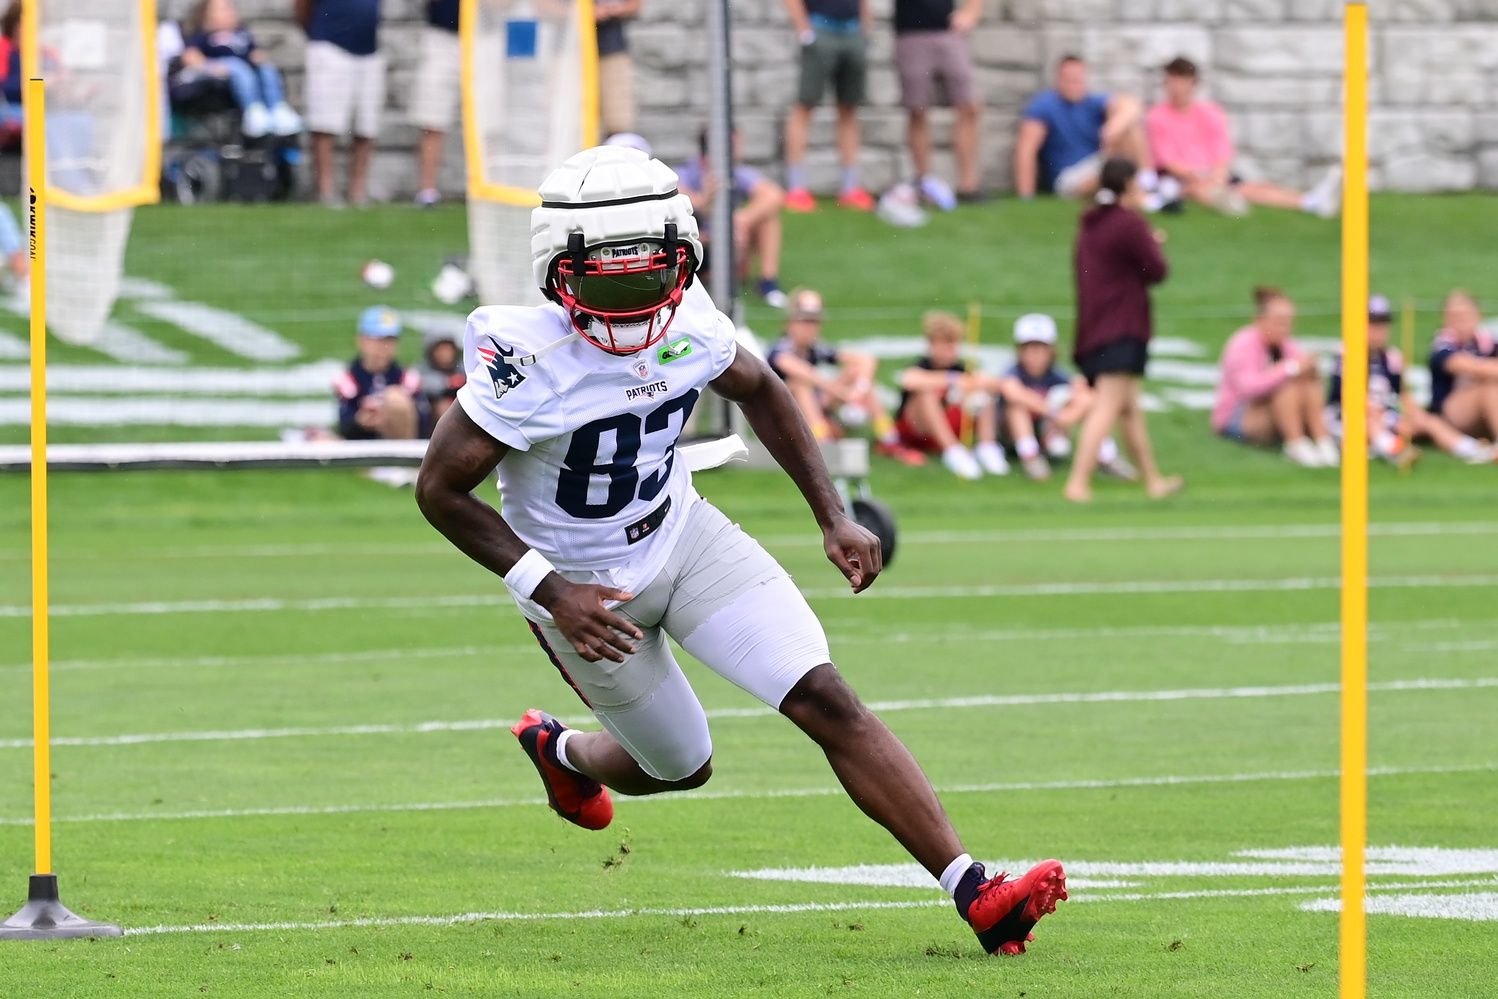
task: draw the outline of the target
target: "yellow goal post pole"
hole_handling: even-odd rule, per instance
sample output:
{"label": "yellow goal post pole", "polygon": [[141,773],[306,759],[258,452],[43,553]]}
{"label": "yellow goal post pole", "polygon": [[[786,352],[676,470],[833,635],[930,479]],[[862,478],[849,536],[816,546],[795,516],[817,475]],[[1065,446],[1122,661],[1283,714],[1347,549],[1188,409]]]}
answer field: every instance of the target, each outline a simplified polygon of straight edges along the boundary
{"label": "yellow goal post pole", "polygon": [[1344,124],[1344,185],[1342,221],[1342,278],[1343,388],[1344,449],[1341,474],[1341,615],[1340,774],[1341,908],[1339,926],[1339,999],[1365,999],[1367,971],[1366,881],[1368,720],[1367,695],[1368,450],[1366,446],[1368,362],[1366,315],[1369,275],[1367,108],[1368,100],[1368,20],[1366,3],[1354,0],[1345,5]]}
{"label": "yellow goal post pole", "polygon": [[[46,220],[47,198],[45,83],[33,77],[24,84],[24,127],[31,296],[29,326],[30,382],[32,630],[33,701],[34,870],[29,882],[27,903],[0,926],[0,941],[122,935],[118,926],[84,919],[62,906],[52,860],[49,649],[49,565],[46,388]],[[27,17],[35,17],[34,6],[29,3]]]}
{"label": "yellow goal post pole", "polygon": [[27,83],[25,127],[28,182],[31,311],[29,319],[30,357],[31,534],[34,804],[34,871],[39,874],[52,874],[50,773],[49,574],[46,373],[47,369],[45,236],[46,232],[45,156],[41,154],[45,140],[45,84],[34,78]]}

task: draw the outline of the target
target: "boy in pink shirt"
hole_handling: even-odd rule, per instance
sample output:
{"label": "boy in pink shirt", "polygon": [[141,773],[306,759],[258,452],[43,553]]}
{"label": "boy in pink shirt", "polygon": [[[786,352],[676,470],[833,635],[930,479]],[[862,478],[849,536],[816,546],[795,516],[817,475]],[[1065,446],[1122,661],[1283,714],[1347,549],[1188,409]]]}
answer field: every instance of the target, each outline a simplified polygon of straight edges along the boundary
{"label": "boy in pink shirt", "polygon": [[1277,288],[1255,288],[1256,322],[1237,331],[1227,342],[1221,360],[1222,373],[1211,421],[1214,430],[1226,438],[1262,447],[1281,443],[1286,458],[1305,467],[1332,467],[1340,463],[1340,452],[1326,425],[1317,361],[1292,339],[1294,307],[1288,296]]}
{"label": "boy in pink shirt", "polygon": [[1251,204],[1296,209],[1330,218],[1338,212],[1340,197],[1340,170],[1333,169],[1312,191],[1303,193],[1273,184],[1242,180],[1230,170],[1235,153],[1226,116],[1218,104],[1197,98],[1198,69],[1191,61],[1178,57],[1164,67],[1164,99],[1147,113],[1145,127],[1157,171],[1179,180],[1188,198],[1233,216],[1246,215]]}

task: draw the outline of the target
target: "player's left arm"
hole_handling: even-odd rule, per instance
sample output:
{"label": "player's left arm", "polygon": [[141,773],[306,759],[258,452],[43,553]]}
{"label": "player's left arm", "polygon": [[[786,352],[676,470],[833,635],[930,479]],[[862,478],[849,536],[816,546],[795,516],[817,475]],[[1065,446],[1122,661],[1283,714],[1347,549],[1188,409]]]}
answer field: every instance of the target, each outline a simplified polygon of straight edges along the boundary
{"label": "player's left arm", "polygon": [[842,571],[856,593],[868,588],[882,570],[882,553],[878,540],[849,517],[827,471],[819,449],[789,390],[764,362],[746,350],[739,350],[730,366],[710,384],[722,396],[738,404],[757,436],[800,489],[824,534],[824,548],[829,559]]}

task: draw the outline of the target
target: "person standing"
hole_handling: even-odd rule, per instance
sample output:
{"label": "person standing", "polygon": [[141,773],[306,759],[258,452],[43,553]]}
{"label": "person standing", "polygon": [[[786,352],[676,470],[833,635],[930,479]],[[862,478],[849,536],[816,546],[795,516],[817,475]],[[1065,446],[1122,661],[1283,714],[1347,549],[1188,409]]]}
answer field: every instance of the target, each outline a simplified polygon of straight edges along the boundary
{"label": "person standing", "polygon": [[1169,269],[1162,251],[1163,234],[1152,230],[1143,217],[1145,194],[1138,180],[1138,169],[1133,161],[1117,156],[1103,163],[1095,205],[1083,215],[1075,252],[1077,300],[1077,332],[1073,359],[1096,392],[1096,402],[1085,417],[1064,495],[1073,502],[1086,502],[1092,499],[1091,480],[1099,462],[1099,451],[1115,423],[1122,423],[1123,436],[1149,496],[1158,500],[1181,490],[1181,477],[1162,475],[1156,463],[1140,398],[1152,332],[1151,287],[1164,281]]}
{"label": "person standing", "polygon": [[633,83],[633,68],[626,31],[626,23],[639,15],[643,0],[597,0],[595,8],[598,73],[602,135],[634,132],[636,112]]}
{"label": "person standing", "polygon": [[425,7],[426,24],[421,35],[420,52],[410,109],[410,122],[422,131],[418,143],[418,192],[414,200],[422,207],[434,207],[441,199],[438,182],[446,135],[455,122],[461,93],[461,46],[459,36],[460,0],[427,0]]}
{"label": "person standing", "polygon": [[385,63],[378,44],[381,0],[296,0],[296,17],[306,30],[306,124],[312,135],[313,165],[319,199],[330,207],[339,205],[334,182],[333,159],[335,138],[353,131],[347,191],[349,202],[360,206],[368,201],[368,175],[386,93]]}
{"label": "person standing", "polygon": [[841,172],[838,204],[866,212],[874,209],[874,199],[860,183],[858,161],[861,141],[858,111],[865,99],[867,40],[871,17],[869,0],[784,0],[800,44],[800,71],[797,98],[790,110],[785,128],[786,209],[793,212],[813,212],[816,203],[807,187],[804,162],[811,117],[831,82],[837,109],[837,141]]}
{"label": "person standing", "polygon": [[[902,102],[907,111],[907,142],[922,198],[943,210],[952,210],[959,201],[981,201],[978,155],[978,128],[980,112],[968,35],[981,18],[982,0],[963,0],[959,8],[954,0],[894,0],[895,58],[901,86]],[[957,110],[952,137],[958,172],[958,189],[955,195],[946,182],[932,173],[928,111],[935,99],[934,86],[939,79],[947,102]]]}

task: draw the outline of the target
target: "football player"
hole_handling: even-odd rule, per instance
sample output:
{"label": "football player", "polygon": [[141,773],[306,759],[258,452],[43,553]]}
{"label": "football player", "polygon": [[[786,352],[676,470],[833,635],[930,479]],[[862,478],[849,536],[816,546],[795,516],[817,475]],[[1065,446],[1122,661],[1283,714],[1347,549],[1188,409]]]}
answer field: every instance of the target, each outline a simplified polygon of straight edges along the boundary
{"label": "football player", "polygon": [[[1022,953],[1032,925],[1066,897],[1063,865],[1049,859],[1018,878],[988,875],[965,851],[925,776],[908,750],[859,699],[833,665],[821,625],[783,568],[755,541],[698,494],[676,443],[701,393],[708,387],[741,407],[750,426],[802,492],[823,534],[825,551],[856,593],[868,589],[883,568],[877,539],[847,516],[811,434],[784,383],[750,352],[737,350],[734,327],[693,278],[702,251],[690,204],[669,167],[632,149],[600,147],[576,153],[542,183],[531,223],[534,276],[549,302],[535,307],[483,307],[469,317],[465,339],[466,384],[436,429],[418,481],[417,499],[425,516],[460,550],[503,579],[548,659],[598,719],[602,731],[572,730],[540,710],[528,710],[512,730],[541,776],[552,810],[577,826],[601,830],[614,815],[610,792],[645,795],[700,787],[710,777],[712,746],[704,710],[671,652],[668,635],[713,670],[780,711],[819,745],[849,795],[940,882],[988,952]],[[473,492],[498,469],[503,516]]]}

